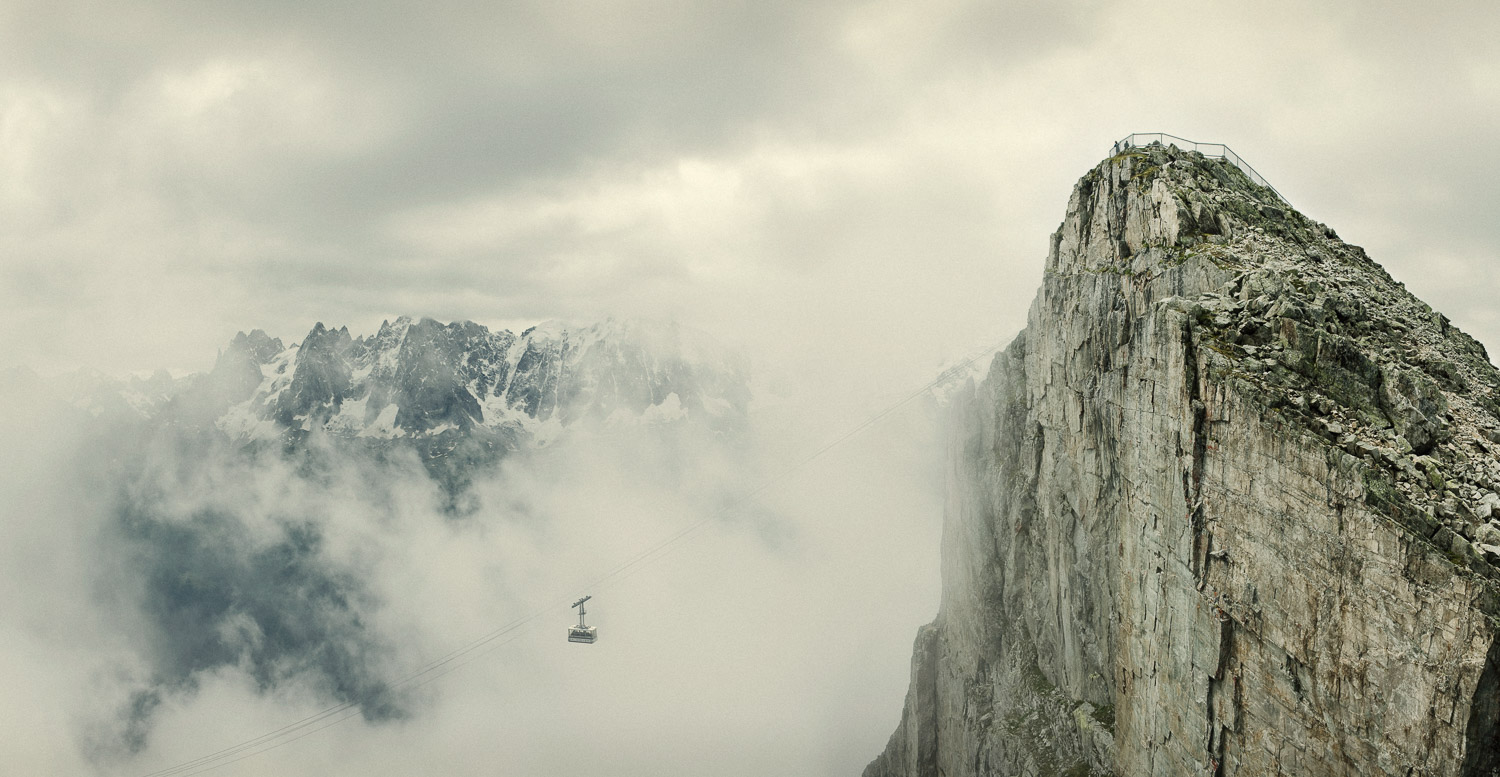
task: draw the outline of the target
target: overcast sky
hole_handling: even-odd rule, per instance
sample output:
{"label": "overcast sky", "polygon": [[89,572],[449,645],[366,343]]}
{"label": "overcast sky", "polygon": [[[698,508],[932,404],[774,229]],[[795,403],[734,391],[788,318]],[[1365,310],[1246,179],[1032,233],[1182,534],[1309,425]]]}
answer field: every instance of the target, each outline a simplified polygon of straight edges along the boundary
{"label": "overcast sky", "polygon": [[[1306,215],[1330,225],[1495,352],[1500,344],[1500,6],[1493,3],[1321,2],[610,2],[98,2],[0,0],[0,308],[7,313],[0,368],[204,371],[237,331],[260,328],[293,342],[319,321],[364,335],[399,314],[509,325],[613,315],[679,320],[747,352],[762,372],[832,379],[866,402],[806,434],[797,456],[947,363],[1012,336],[1022,324],[1072,185],[1126,133],[1156,131],[1231,145]],[[661,738],[672,737],[681,773],[727,758],[746,773],[849,774],[875,755],[899,717],[911,636],[936,610],[937,503],[924,425],[909,418],[831,456],[775,505],[802,534],[793,560],[730,531],[631,583],[598,617],[618,646],[593,663],[541,649],[536,675],[516,676],[517,657],[481,664],[408,728],[343,727],[243,773],[325,774],[375,761],[394,772],[486,773],[505,757],[515,773],[662,773]],[[75,750],[70,727],[98,689],[56,645],[88,653],[102,632],[83,589],[38,595],[33,576],[89,566],[69,528],[43,517],[81,513],[87,490],[43,473],[52,428],[28,428],[40,447],[13,445],[3,468],[41,516],[7,538],[0,603],[16,614],[0,636],[8,687],[29,701],[0,712],[40,764]],[[470,538],[399,534],[412,578],[386,577],[413,623],[431,618],[433,639],[460,642],[498,619],[477,569],[507,561],[508,537]],[[163,714],[152,763],[169,764],[280,726],[326,700],[266,699],[227,674]],[[579,514],[619,507],[619,489],[539,490]],[[672,529],[649,492],[635,500],[652,537]],[[727,683],[733,695],[708,700],[697,691]],[[619,549],[607,537],[590,540],[602,559]],[[574,741],[585,728],[599,736],[588,749]],[[559,752],[586,759],[559,772]]]}
{"label": "overcast sky", "polygon": [[256,328],[296,341],[318,320],[365,334],[400,313],[495,323],[608,315],[674,318],[749,350],[759,363],[823,364],[870,376],[899,363],[921,371],[1018,330],[1072,183],[1129,131],[1161,131],[1231,145],[1309,216],[1328,223],[1491,348],[1500,347],[1500,188],[1500,11],[1493,3],[1317,2],[656,2],[171,2],[93,3],[0,0],[0,298],[12,327],[0,360],[49,372],[84,365],[106,370],[205,369],[237,330]]}

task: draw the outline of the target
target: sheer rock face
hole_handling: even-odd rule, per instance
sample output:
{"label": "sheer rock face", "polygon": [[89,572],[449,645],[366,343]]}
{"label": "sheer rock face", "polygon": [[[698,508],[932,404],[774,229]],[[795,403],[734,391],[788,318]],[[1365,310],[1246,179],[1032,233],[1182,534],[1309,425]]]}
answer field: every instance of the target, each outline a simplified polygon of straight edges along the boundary
{"label": "sheer rock face", "polygon": [[459,322],[446,326],[430,319],[423,319],[409,327],[399,350],[393,388],[398,409],[394,419],[395,425],[404,430],[423,432],[445,424],[466,431],[483,422],[483,414],[476,395],[487,396],[497,383],[503,383],[509,371],[508,352],[515,339],[507,330],[492,335],[486,328],[472,322]]}
{"label": "sheer rock face", "polygon": [[319,322],[301,344],[294,376],[286,390],[280,394],[275,410],[275,417],[283,426],[290,426],[304,418],[315,418],[317,423],[325,423],[332,414],[337,412],[352,390],[352,372],[348,357],[354,345],[346,327],[329,331]]}
{"label": "sheer rock face", "polygon": [[906,709],[887,749],[864,771],[867,775],[1500,775],[1500,643],[1496,642],[1500,564],[1500,379],[1481,347],[1407,292],[1364,255],[1219,160],[1157,147],[1108,159],[1078,182],[1049,253],[1044,282],[1021,335],[994,361],[987,379],[955,406],[940,613],[918,636]]}

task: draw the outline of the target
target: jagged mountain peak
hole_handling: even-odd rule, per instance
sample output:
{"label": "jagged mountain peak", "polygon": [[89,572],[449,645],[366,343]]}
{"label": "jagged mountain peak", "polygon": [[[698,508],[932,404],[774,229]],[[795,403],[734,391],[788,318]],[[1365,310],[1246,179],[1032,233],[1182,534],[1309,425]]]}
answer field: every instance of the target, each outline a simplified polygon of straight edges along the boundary
{"label": "jagged mountain peak", "polygon": [[[1359,247],[1343,242],[1332,229],[1304,216],[1227,161],[1171,147],[1152,146],[1105,159],[1076,184],[1063,225],[1054,233],[1047,261],[1048,276],[1103,275],[1140,287],[1167,277],[1179,285],[1164,292],[1182,297],[1202,313],[1204,333],[1212,333],[1227,358],[1249,363],[1287,391],[1284,400],[1303,406],[1317,392],[1367,430],[1394,429],[1396,447],[1424,454],[1448,437],[1445,391],[1463,394],[1482,417],[1500,416],[1500,393],[1486,349],[1404,288]],[[1281,367],[1311,384],[1301,393],[1277,377]],[[1332,363],[1322,351],[1333,347],[1345,352],[1344,362]],[[1046,286],[1037,301],[1049,299]]]}
{"label": "jagged mountain peak", "polygon": [[377,332],[374,337],[379,340],[404,337],[405,333],[411,325],[412,319],[408,316],[398,316],[394,321],[388,320],[383,320]]}
{"label": "jagged mountain peak", "polygon": [[994,361],[986,380],[956,402],[953,478],[943,546],[943,600],[936,621],[919,632],[903,721],[866,777],[931,774],[1314,775],[1500,774],[1500,401],[1500,376],[1480,345],[1411,294],[1365,254],[1223,160],[1156,145],[1110,156],[1078,181],[1049,248],[1044,279],[1020,337]]}
{"label": "jagged mountain peak", "polygon": [[166,373],[121,380],[80,370],[52,381],[65,401],[95,414],[216,428],[234,441],[294,441],[311,434],[371,442],[480,436],[509,449],[536,435],[554,436],[557,429],[580,422],[651,423],[692,417],[716,429],[740,424],[750,400],[744,361],[706,335],[672,323],[612,318],[592,323],[545,322],[518,335],[466,320],[444,322],[428,317],[402,316],[383,322],[373,335],[352,336],[347,327],[316,322],[300,341],[287,344],[259,329],[236,333],[207,373],[174,378]]}
{"label": "jagged mountain peak", "polygon": [[227,350],[241,352],[249,354],[259,363],[263,363],[285,348],[280,339],[269,336],[264,330],[254,329],[247,333],[242,331],[237,333],[230,343]]}
{"label": "jagged mountain peak", "polygon": [[1329,227],[1309,219],[1288,205],[1274,190],[1257,184],[1231,161],[1169,146],[1153,145],[1130,150],[1104,160],[1079,180],[1069,199],[1063,225],[1053,235],[1046,266],[1048,272],[1092,271],[1140,273],[1164,268],[1181,259],[1185,248],[1242,244],[1252,233],[1304,245],[1338,238]]}
{"label": "jagged mountain peak", "polygon": [[[448,322],[403,316],[383,323],[372,336],[351,337],[346,327],[331,329],[318,321],[301,343],[272,354],[265,348],[232,347],[227,353],[245,354],[226,361],[225,372],[233,371],[233,402],[217,425],[234,438],[256,439],[322,431],[340,437],[387,439],[410,436],[487,433],[515,438],[550,422],[565,425],[587,418],[640,417],[647,409],[669,403],[676,415],[695,413],[717,424],[742,416],[747,399],[741,362],[706,337],[672,324],[612,319],[584,325],[550,321],[516,334],[465,320]],[[252,361],[259,379],[246,395]]]}

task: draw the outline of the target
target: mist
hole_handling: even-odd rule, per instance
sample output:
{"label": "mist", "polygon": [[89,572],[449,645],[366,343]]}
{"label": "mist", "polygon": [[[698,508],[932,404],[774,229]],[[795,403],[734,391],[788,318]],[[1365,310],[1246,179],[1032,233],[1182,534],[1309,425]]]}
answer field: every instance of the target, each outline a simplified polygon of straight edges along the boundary
{"label": "mist", "polygon": [[[1072,184],[1127,133],[1161,131],[1233,147],[1308,216],[1330,225],[1471,335],[1500,353],[1500,222],[1496,218],[1500,8],[1492,4],[1307,3],[901,2],[722,3],[536,2],[344,5],[0,0],[0,297],[9,335],[0,344],[0,638],[0,750],[20,773],[141,775],[232,746],[344,703],[349,719],[213,774],[854,774],[880,750],[899,716],[915,629],[936,614],[946,449],[940,397],[921,396],[791,472],[787,469],[972,355],[976,375],[1023,324]],[[577,426],[548,446],[486,463],[456,495],[412,452],[358,450],[313,435],[296,451],[244,449],[195,435],[190,424],[144,423],[118,395],[104,408],[67,386],[138,374],[137,395],[158,398],[185,375],[208,372],[237,332],[260,329],[291,344],[318,321],[368,335],[402,314],[520,330],[546,320],[668,319],[707,333],[750,363],[752,403],[743,428],[728,437],[693,425]],[[588,593],[599,643],[566,644],[571,600]],[[520,618],[524,623],[430,676],[402,679]],[[637,565],[604,576],[688,527],[698,527]]]}
{"label": "mist", "polygon": [[[343,722],[213,769],[213,774],[412,774],[587,774],[827,774],[856,772],[881,746],[899,714],[912,635],[935,611],[943,475],[937,399],[927,392],[808,462],[806,457],[903,397],[877,396],[841,410],[768,392],[737,434],[691,424],[641,425],[574,424],[543,448],[520,451],[474,473],[461,512],[413,451],[398,448],[375,456],[316,435],[294,451],[236,446],[177,424],[95,418],[59,400],[49,385],[17,374],[7,388],[7,458],[0,483],[7,525],[3,681],[11,693],[5,750],[30,773],[147,774],[234,746],[343,703]],[[589,621],[602,635],[594,646],[565,642],[572,598],[591,593]],[[520,619],[519,626],[413,681],[410,675]]]}

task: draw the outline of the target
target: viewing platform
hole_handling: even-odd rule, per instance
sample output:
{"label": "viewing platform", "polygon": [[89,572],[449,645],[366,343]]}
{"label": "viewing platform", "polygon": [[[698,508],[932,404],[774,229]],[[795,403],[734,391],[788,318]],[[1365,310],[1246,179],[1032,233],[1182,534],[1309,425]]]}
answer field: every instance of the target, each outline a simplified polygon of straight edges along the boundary
{"label": "viewing platform", "polygon": [[1182,150],[1197,152],[1206,157],[1224,159],[1233,164],[1247,175],[1252,182],[1269,190],[1281,201],[1290,205],[1289,201],[1239,155],[1223,143],[1200,143],[1165,133],[1133,133],[1114,143],[1111,156],[1122,154],[1132,149],[1156,145],[1165,146],[1172,145]]}

